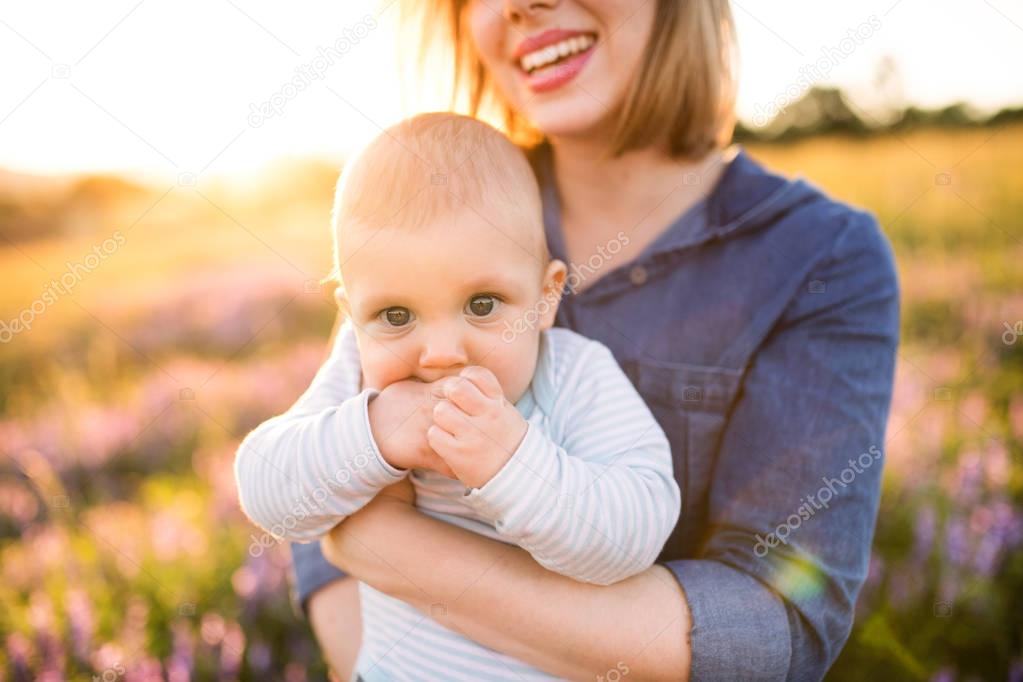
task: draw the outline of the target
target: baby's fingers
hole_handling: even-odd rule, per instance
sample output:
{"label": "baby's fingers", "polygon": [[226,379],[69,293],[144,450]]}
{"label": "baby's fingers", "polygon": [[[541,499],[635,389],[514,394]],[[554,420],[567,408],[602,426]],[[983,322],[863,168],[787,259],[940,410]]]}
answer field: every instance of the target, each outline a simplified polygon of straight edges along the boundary
{"label": "baby's fingers", "polygon": [[465,413],[471,416],[477,416],[483,413],[492,399],[487,397],[474,382],[464,377],[460,376],[447,379],[443,387],[444,396]]}
{"label": "baby's fingers", "polygon": [[495,375],[489,370],[481,366],[475,365],[464,368],[459,374],[473,383],[483,394],[492,399],[495,399],[503,396],[503,390]]}
{"label": "baby's fingers", "polygon": [[[457,479],[457,476],[445,460],[433,450],[426,457],[423,466],[451,479]],[[429,434],[427,438],[429,444]]]}
{"label": "baby's fingers", "polygon": [[468,423],[468,416],[457,406],[448,400],[442,399],[436,403],[433,409],[433,418],[434,424],[451,434],[457,435],[463,432],[470,426]]}
{"label": "baby's fingers", "polygon": [[[443,460],[447,457],[457,456],[457,452],[459,444],[456,438],[439,425],[435,424],[429,427],[426,434],[428,444],[434,451],[438,453],[439,458]],[[444,465],[450,471],[446,461],[444,461]],[[456,478],[452,471],[451,478]]]}

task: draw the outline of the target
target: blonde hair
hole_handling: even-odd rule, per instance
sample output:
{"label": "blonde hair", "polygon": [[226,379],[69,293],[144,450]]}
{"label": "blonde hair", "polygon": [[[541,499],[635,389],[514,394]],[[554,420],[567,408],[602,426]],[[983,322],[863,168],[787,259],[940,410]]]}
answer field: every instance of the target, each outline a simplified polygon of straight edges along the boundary
{"label": "blonde hair", "polygon": [[[736,44],[734,22],[728,0],[657,0],[651,35],[636,75],[624,99],[608,149],[612,157],[659,142],[666,135],[669,154],[676,158],[700,159],[713,150],[728,145],[735,126],[736,73]],[[453,59],[453,86],[450,106],[457,111],[460,99],[466,102],[467,113],[477,117],[494,108],[512,140],[525,148],[543,142],[543,134],[505,101],[491,81],[474,48],[465,17],[466,0],[401,0],[402,22],[406,31],[418,30],[419,64],[424,63],[434,48],[444,48]]]}
{"label": "blonde hair", "polygon": [[519,246],[534,249],[545,263],[548,257],[543,227],[540,194],[535,176],[523,152],[505,136],[489,125],[471,117],[445,112],[432,112],[418,115],[387,128],[348,161],[338,181],[332,215],[332,230],[334,237],[334,269],[326,282],[339,278],[342,229],[354,227],[377,229],[388,227],[414,229],[445,215],[468,209],[478,216],[481,223],[503,232],[511,239],[522,242],[510,233],[526,234],[528,242]]}

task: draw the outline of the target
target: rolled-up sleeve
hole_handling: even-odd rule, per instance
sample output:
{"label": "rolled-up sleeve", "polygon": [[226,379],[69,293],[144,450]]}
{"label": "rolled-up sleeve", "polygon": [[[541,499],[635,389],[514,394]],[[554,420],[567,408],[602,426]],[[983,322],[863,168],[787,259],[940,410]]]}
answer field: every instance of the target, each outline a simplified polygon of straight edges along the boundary
{"label": "rolled-up sleeve", "polygon": [[326,560],[322,553],[321,546],[319,542],[306,544],[292,543],[290,547],[292,556],[294,573],[294,589],[293,596],[295,604],[303,613],[307,614],[308,600],[316,591],[337,579],[343,578],[348,575]]}
{"label": "rolled-up sleeve", "polygon": [[708,499],[709,533],[696,559],[665,562],[683,588],[692,616],[692,680],[786,679],[821,680],[841,650],[851,631],[856,597],[865,578],[879,499],[885,429],[889,410],[898,337],[898,285],[891,250],[872,218],[862,213],[849,213],[846,227],[838,234],[829,257],[820,261],[794,294],[783,317],[764,339],[750,366],[722,437]]}
{"label": "rolled-up sleeve", "polygon": [[790,636],[785,604],[779,596],[747,573],[716,561],[700,560],[680,560],[666,564],[684,588],[693,622],[691,633],[692,649],[691,680],[718,679],[741,680],[752,679],[784,679],[790,663]]}

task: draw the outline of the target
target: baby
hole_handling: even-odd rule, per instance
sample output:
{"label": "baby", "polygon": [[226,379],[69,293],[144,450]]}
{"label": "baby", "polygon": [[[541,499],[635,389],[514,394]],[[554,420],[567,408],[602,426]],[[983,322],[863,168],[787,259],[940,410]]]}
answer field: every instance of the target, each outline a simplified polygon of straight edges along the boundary
{"label": "baby", "polygon": [[[436,112],[417,116],[382,133],[346,166],[338,185],[333,216],[339,304],[347,317],[331,355],[309,389],[288,412],[262,424],[247,436],[237,452],[235,468],[241,506],[249,517],[275,537],[300,542],[313,541],[368,503],[378,491],[408,475],[416,489],[416,507],[429,515],[527,550],[543,567],[578,580],[606,586],[650,567],[679,518],[681,502],[666,436],[605,345],[553,325],[567,267],[547,254],[538,186],[524,154],[498,131],[472,118]],[[359,583],[364,635],[355,671],[365,680],[422,679],[552,680],[540,670],[478,644],[422,615],[413,607]],[[411,469],[386,447],[387,435],[372,427],[368,406],[387,386],[405,379],[438,383],[431,425],[424,426],[434,465]]]}

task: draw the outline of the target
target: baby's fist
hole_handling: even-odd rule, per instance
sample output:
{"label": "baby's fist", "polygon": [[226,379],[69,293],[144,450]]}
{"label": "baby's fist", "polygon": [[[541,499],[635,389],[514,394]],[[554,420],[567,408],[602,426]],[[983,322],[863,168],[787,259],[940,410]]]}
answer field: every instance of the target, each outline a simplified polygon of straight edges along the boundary
{"label": "baby's fist", "polygon": [[502,468],[518,447],[526,433],[527,424],[512,404],[508,402],[495,375],[483,366],[471,366],[463,369],[458,376],[439,383],[435,395],[439,400],[433,411],[434,423],[427,432],[427,439],[431,446],[446,462],[464,484],[470,487],[481,487]]}

